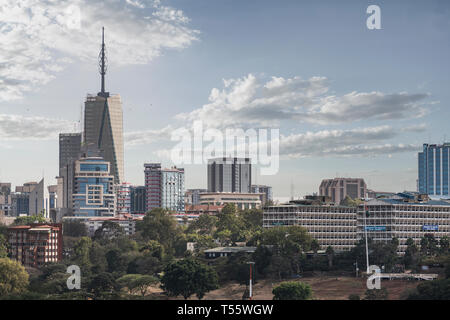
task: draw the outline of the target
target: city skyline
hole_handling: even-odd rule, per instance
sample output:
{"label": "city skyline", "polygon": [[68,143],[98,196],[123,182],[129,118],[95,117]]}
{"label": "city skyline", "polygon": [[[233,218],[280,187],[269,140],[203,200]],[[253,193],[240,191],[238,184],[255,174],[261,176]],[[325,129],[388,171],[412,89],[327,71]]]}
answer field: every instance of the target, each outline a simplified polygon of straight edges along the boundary
{"label": "city skyline", "polygon": [[[107,86],[113,92],[120,92],[123,102],[125,150],[125,182],[144,186],[144,162],[162,162],[165,167],[170,167],[170,133],[179,127],[188,126],[196,119],[219,129],[235,126],[245,128],[280,127],[280,172],[273,176],[261,176],[252,171],[253,183],[273,186],[274,199],[290,197],[292,180],[296,197],[317,191],[322,179],[336,177],[364,178],[368,188],[383,191],[416,190],[417,155],[424,143],[439,144],[444,142],[448,128],[445,121],[450,114],[448,107],[449,61],[444,58],[450,53],[448,20],[449,4],[434,0],[427,6],[400,1],[394,4],[381,2],[383,29],[370,31],[365,28],[367,4],[351,1],[338,7],[325,1],[319,4],[290,2],[281,9],[264,0],[257,4],[231,2],[214,4],[203,1],[187,4],[180,1],[135,1],[113,1],[109,8],[112,17],[93,21],[89,15],[99,9],[94,1],[81,7],[81,29],[69,28],[67,24],[49,19],[51,14],[66,14],[67,2],[63,1],[44,14],[35,9],[26,14],[13,4],[4,7],[2,17],[15,33],[3,30],[0,34],[11,47],[2,56],[11,63],[0,75],[3,85],[0,94],[0,141],[3,163],[0,173],[0,182],[11,182],[15,186],[44,177],[47,185],[55,184],[58,173],[58,133],[80,131],[81,107],[86,94],[100,90],[96,63],[99,31],[104,24],[107,34],[109,65]],[[186,188],[206,188],[207,165],[184,165]],[[20,59],[13,52],[21,49],[20,36],[29,37],[33,45]],[[121,18],[125,26],[122,31],[115,18]],[[235,6],[241,6],[241,13],[230,10]],[[29,156],[39,154],[30,164]],[[127,43],[132,38],[132,51]],[[33,26],[27,35],[24,29]],[[332,17],[340,17],[339,24]],[[49,35],[55,43],[48,43]]]}

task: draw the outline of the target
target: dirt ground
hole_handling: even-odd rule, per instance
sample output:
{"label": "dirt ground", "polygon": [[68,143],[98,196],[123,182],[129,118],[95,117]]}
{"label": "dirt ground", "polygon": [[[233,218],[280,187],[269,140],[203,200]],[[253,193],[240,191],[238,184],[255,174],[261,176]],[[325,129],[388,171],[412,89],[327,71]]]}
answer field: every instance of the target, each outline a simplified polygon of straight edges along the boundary
{"label": "dirt ground", "polygon": [[[323,276],[315,276],[292,280],[295,281],[301,281],[309,284],[312,288],[314,295],[314,299],[319,300],[347,300],[350,294],[358,294],[362,299],[366,290],[366,279],[362,278],[349,277]],[[205,295],[204,300],[219,300],[223,299],[230,300],[240,300],[246,287],[233,282],[219,289],[212,291]],[[388,290],[388,300],[397,300],[402,299],[401,296],[406,290],[410,290],[416,287],[420,282],[416,281],[400,280],[382,280],[381,286]],[[273,287],[277,286],[280,281],[261,280],[253,286],[253,300],[272,300],[273,297],[272,292]]]}
{"label": "dirt ground", "polygon": [[[335,276],[324,275],[320,276],[314,276],[290,280],[304,282],[308,284],[312,287],[314,298],[316,300],[347,300],[350,294],[356,294],[363,298],[366,290],[366,279],[347,276]],[[245,285],[240,285],[237,283],[230,283],[218,289],[210,292],[206,294],[203,300],[241,300],[245,289]],[[381,280],[381,287],[388,289],[388,300],[401,300],[405,291],[414,289],[420,282],[411,280]],[[253,287],[253,300],[273,300],[272,289],[280,283],[280,281],[268,280],[259,280]],[[153,286],[147,293],[159,297],[159,299],[183,299],[182,297],[170,298],[166,297],[161,289]],[[192,296],[189,300],[196,300],[196,296]]]}

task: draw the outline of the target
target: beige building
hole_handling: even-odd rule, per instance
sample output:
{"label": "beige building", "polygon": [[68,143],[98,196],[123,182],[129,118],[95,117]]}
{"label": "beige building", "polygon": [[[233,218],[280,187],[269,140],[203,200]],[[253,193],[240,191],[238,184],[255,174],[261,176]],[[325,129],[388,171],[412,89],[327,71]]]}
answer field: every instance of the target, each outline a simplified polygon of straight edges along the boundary
{"label": "beige building", "polygon": [[219,206],[224,205],[229,203],[237,205],[235,206],[241,210],[250,209],[261,208],[261,194],[257,193],[200,193],[200,205],[212,205]]}
{"label": "beige building", "polygon": [[332,206],[328,205],[308,204],[301,204],[293,202],[287,204],[265,207],[263,215],[263,227],[267,228],[281,226],[301,226],[307,229],[308,233],[319,242],[322,250],[325,250],[328,246],[332,246],[335,251],[348,251],[356,244],[357,226],[356,211],[356,207]]}
{"label": "beige building", "polygon": [[88,145],[93,145],[101,151],[101,154],[105,160],[111,163],[111,173],[115,179],[115,183],[118,184],[123,181],[124,177],[123,124],[122,102],[119,95],[109,96],[96,96],[88,95],[85,103],[84,134],[84,143]]}
{"label": "beige building", "polygon": [[329,196],[334,203],[338,204],[345,199],[347,195],[354,199],[361,198],[365,198],[367,188],[366,184],[362,178],[335,178],[333,179],[324,179],[321,183],[319,189],[319,194],[322,196]]}

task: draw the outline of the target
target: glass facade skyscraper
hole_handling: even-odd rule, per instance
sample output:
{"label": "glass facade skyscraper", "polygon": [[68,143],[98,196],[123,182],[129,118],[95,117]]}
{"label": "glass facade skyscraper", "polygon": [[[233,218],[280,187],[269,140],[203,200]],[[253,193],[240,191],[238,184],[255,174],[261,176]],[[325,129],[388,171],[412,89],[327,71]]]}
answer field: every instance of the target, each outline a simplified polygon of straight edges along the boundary
{"label": "glass facade skyscraper", "polygon": [[418,192],[434,196],[440,196],[449,197],[449,169],[450,143],[444,143],[443,145],[429,144],[423,144],[423,151],[418,153]]}

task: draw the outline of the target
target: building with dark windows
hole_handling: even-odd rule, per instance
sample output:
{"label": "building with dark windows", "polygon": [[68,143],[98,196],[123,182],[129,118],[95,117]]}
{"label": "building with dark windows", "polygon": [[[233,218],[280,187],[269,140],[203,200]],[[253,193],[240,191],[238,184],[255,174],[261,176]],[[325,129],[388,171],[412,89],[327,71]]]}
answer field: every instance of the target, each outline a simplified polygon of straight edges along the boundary
{"label": "building with dark windows", "polygon": [[261,194],[261,199],[262,205],[266,205],[265,204],[273,201],[273,197],[272,188],[271,186],[261,185],[252,185],[251,188],[251,192],[253,193],[257,193]]}
{"label": "building with dark windows", "polygon": [[423,151],[418,153],[418,192],[432,196],[445,198],[449,198],[450,163],[449,159],[450,155],[450,143],[445,143],[441,145],[431,144],[423,144]]}
{"label": "building with dark windows", "polygon": [[81,151],[82,135],[81,133],[60,133],[59,136],[59,176],[62,176],[64,173],[65,167],[75,160],[78,160]]}
{"label": "building with dark windows", "polygon": [[319,195],[323,196],[327,196],[331,198],[334,203],[339,204],[345,199],[347,195],[353,199],[358,199],[366,197],[367,188],[366,184],[363,179],[359,178],[335,178],[333,179],[324,179],[321,183],[319,189]]}
{"label": "building with dark windows", "polygon": [[130,189],[130,198],[131,214],[134,215],[142,215],[146,213],[146,190],[145,186],[131,186]]}
{"label": "building with dark windows", "polygon": [[229,158],[221,158],[209,159],[207,169],[208,192],[226,192],[249,193],[251,192],[251,160],[248,158]]}

